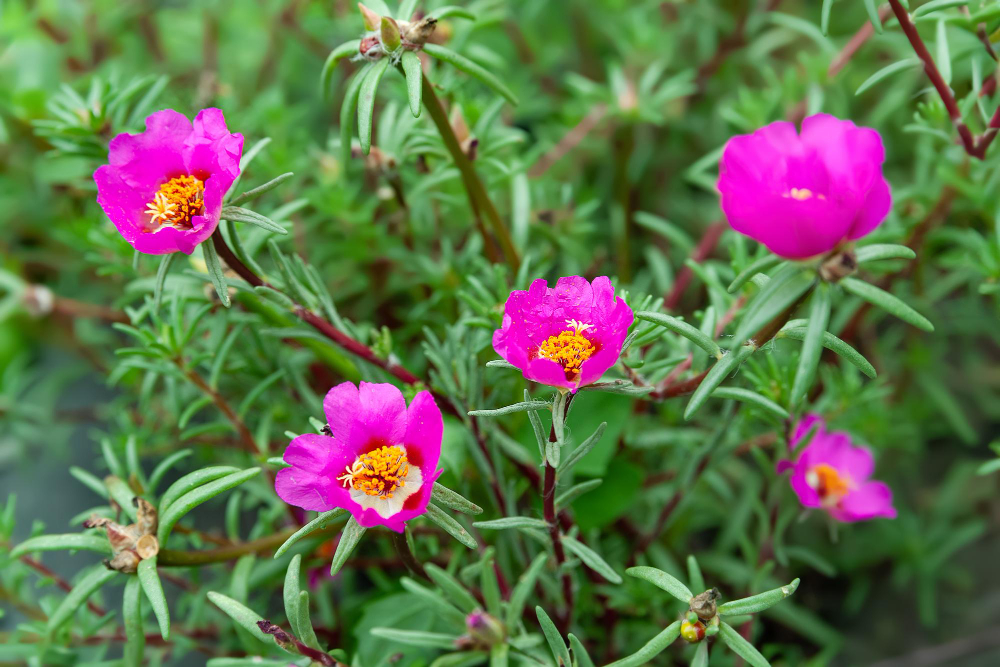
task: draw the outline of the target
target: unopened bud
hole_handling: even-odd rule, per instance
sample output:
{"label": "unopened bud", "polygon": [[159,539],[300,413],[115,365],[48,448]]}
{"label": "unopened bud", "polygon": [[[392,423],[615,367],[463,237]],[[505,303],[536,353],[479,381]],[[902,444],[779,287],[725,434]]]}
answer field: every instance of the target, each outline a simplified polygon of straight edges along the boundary
{"label": "unopened bud", "polygon": [[418,21],[401,26],[402,37],[409,43],[414,45],[421,46],[428,42],[436,29],[438,24],[436,19],[430,17],[426,17]]}
{"label": "unopened bud", "polygon": [[371,31],[376,30],[379,28],[381,21],[381,16],[370,9],[363,4],[359,2],[358,6],[362,16],[365,28]]}
{"label": "unopened bud", "polygon": [[506,636],[506,630],[502,622],[482,610],[477,609],[466,616],[466,626],[468,635],[479,647],[486,648],[494,646],[503,642]]}
{"label": "unopened bud", "polygon": [[691,599],[689,609],[696,614],[699,619],[707,621],[715,617],[717,612],[716,601],[720,596],[718,589],[714,588],[702,593]]}
{"label": "unopened bud", "polygon": [[683,639],[684,639],[690,643],[695,643],[701,641],[706,636],[706,626],[701,622],[691,623],[687,621],[684,621],[681,626],[680,633]]}
{"label": "unopened bud", "polygon": [[831,255],[820,264],[819,273],[822,279],[828,282],[837,282],[841,279],[850,275],[857,270],[857,260],[853,250],[842,250]]}
{"label": "unopened bud", "polygon": [[398,49],[401,44],[401,35],[398,24],[390,17],[381,17],[381,41],[384,49],[388,52],[392,52]]}
{"label": "unopened bud", "polygon": [[720,625],[720,620],[718,616],[715,616],[707,625],[705,632],[705,637],[712,637],[719,633]]}

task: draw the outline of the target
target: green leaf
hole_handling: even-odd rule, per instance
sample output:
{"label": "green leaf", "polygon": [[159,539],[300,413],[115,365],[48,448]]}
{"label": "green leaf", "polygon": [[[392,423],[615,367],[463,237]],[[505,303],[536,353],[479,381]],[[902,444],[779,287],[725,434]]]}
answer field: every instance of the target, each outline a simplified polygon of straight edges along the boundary
{"label": "green leaf", "polygon": [[452,517],[431,502],[428,504],[425,516],[447,532],[458,541],[468,548],[473,549],[477,548],[478,544],[474,537]]}
{"label": "green leaf", "polygon": [[424,51],[429,55],[440,60],[447,62],[456,68],[478,79],[506,98],[513,105],[518,105],[518,99],[510,89],[495,75],[476,63],[461,55],[451,50],[439,45],[428,43],[424,45]]}
{"label": "green leaf", "polygon": [[794,593],[798,587],[800,581],[797,577],[789,584],[760,594],[722,604],[718,608],[719,615],[726,616],[753,614],[768,609]]}
{"label": "green leaf", "polygon": [[813,382],[820,359],[823,346],[823,336],[828,325],[831,308],[831,301],[829,288],[823,283],[814,290],[810,306],[810,312],[806,335],[800,353],[789,401],[792,407],[796,406],[802,401]]}
{"label": "green leaf", "polygon": [[732,387],[721,387],[716,389],[711,393],[711,397],[716,398],[738,400],[744,402],[750,403],[782,420],[790,418],[789,412],[772,400],[758,393],[748,389]]}
{"label": "green leaf", "polygon": [[588,453],[589,453],[600,440],[606,430],[607,422],[602,422],[592,434],[572,451],[567,457],[562,460],[559,470],[562,473],[569,471]]}
{"label": "green leaf", "polygon": [[916,259],[916,253],[908,246],[896,244],[873,244],[857,248],[855,254],[858,263],[887,259]]}
{"label": "green leaf", "polygon": [[501,595],[496,570],[494,566],[493,551],[490,547],[482,560],[482,565],[480,568],[480,586],[487,612],[491,615],[498,619],[501,617]]}
{"label": "green leaf", "polygon": [[136,508],[133,502],[136,495],[132,489],[121,479],[113,475],[105,478],[104,483],[112,500],[120,506],[122,510],[128,517],[134,521],[137,517]]}
{"label": "green leaf", "polygon": [[103,482],[91,473],[83,469],[76,466],[70,466],[69,471],[70,475],[86,486],[103,499],[107,501],[108,495],[107,490]]}
{"label": "green leaf", "polygon": [[194,489],[188,492],[169,505],[160,517],[157,535],[161,548],[165,546],[173,526],[185,515],[195,507],[218,495],[255,477],[261,472],[261,468],[256,467],[233,473]]}
{"label": "green leaf", "polygon": [[412,19],[420,0],[402,0],[400,4],[399,9],[395,17],[401,20],[408,21]]}
{"label": "green leaf", "polygon": [[702,591],[706,590],[704,579],[699,565],[694,555],[689,555],[687,558],[687,566],[689,583],[691,588],[698,591]]}
{"label": "green leaf", "polygon": [[96,535],[72,533],[66,534],[43,535],[27,539],[14,547],[10,552],[10,558],[18,558],[26,553],[61,550],[83,550],[109,554],[113,552],[108,539],[104,534]]}
{"label": "green leaf", "polygon": [[574,661],[572,664],[576,667],[595,667],[593,662],[582,643],[574,634],[569,633],[568,637],[571,650]]}
{"label": "green leaf", "polygon": [[699,645],[691,662],[689,667],[708,667],[708,641],[702,641]]}
{"label": "green leaf", "polygon": [[882,22],[879,16],[877,5],[875,0],[864,0],[864,5],[870,21],[873,27],[878,34],[883,34],[883,27]]}
{"label": "green leaf", "polygon": [[357,110],[358,126],[361,148],[364,155],[369,155],[371,145],[374,108],[377,90],[381,80],[390,63],[391,58],[383,58],[372,65],[367,72],[360,89]]}
{"label": "green leaf", "polygon": [[[822,339],[823,346],[850,362],[870,378],[875,378],[877,374],[873,366],[856,350],[847,343],[828,332],[824,332]],[[805,339],[807,332],[807,327],[793,327],[779,332],[776,338],[788,338],[801,341]]]}
{"label": "green leaf", "polygon": [[722,352],[720,347],[711,338],[694,326],[674,317],[660,313],[648,311],[635,312],[635,317],[664,327],[690,340],[704,350],[710,355],[717,358],[721,356]]}
{"label": "green leaf", "polygon": [[287,172],[278,176],[264,184],[250,190],[242,193],[229,202],[228,206],[236,207],[241,204],[254,199],[277,187],[294,176],[294,172]]}
{"label": "green leaf", "polygon": [[936,62],[941,76],[945,83],[950,85],[952,77],[952,69],[950,52],[947,37],[947,31],[944,19],[937,21],[935,47],[936,45]]}
{"label": "green leaf", "polygon": [[835,0],[823,0],[821,11],[821,31],[823,35],[828,35],[829,22],[832,9]]}
{"label": "green leaf", "polygon": [[422,108],[422,78],[423,74],[419,58],[414,51],[406,50],[402,54],[401,61],[401,65],[406,82],[409,105],[411,113],[415,118],[420,116]]}
{"label": "green leaf", "polygon": [[922,5],[915,10],[912,14],[914,18],[926,15],[938,11],[955,7],[966,6],[969,4],[969,0],[932,0],[932,1]]}
{"label": "green leaf", "polygon": [[759,273],[763,273],[782,262],[782,258],[776,255],[771,254],[767,254],[753,262],[741,271],[730,284],[727,289],[728,293],[733,293],[740,288],[754,276]]}
{"label": "green leaf", "polygon": [[161,302],[163,286],[170,266],[177,253],[167,253],[161,260],[157,273],[154,285],[154,302],[153,307],[154,311],[158,311]]}
{"label": "green leaf", "polygon": [[877,71],[862,83],[856,91],[854,95],[860,95],[893,74],[900,71],[921,65],[923,63],[917,58],[907,58],[884,67]]}
{"label": "green leaf", "polygon": [[325,528],[334,520],[347,513],[347,510],[340,508],[336,508],[320,514],[297,531],[284,542],[276,551],[273,557],[278,558],[284,554],[297,542],[311,533]]}
{"label": "green leaf", "polygon": [[543,634],[556,661],[556,665],[563,665],[568,666],[572,664],[568,648],[564,640],[553,622],[545,611],[540,606],[536,606],[536,615],[542,630]]}
{"label": "green leaf", "polygon": [[347,560],[359,542],[361,538],[368,529],[363,527],[351,516],[348,520],[343,529],[331,565],[330,575],[333,576],[338,572]]}
{"label": "green leaf", "polygon": [[689,589],[680,581],[668,573],[656,568],[645,566],[637,566],[626,569],[626,574],[642,579],[664,590],[683,602],[689,603],[693,595]]}
{"label": "green leaf", "polygon": [[465,625],[465,614],[447,600],[437,591],[424,586],[408,577],[402,577],[399,582],[406,591],[419,597],[425,603],[431,607],[434,615],[441,618],[449,624],[460,627]]}
{"label": "green leaf", "polygon": [[429,12],[428,16],[438,20],[442,20],[449,17],[464,18],[470,20],[475,20],[477,16],[469,10],[458,6],[448,5]]}
{"label": "green leaf", "polygon": [[309,592],[304,590],[299,592],[298,613],[298,625],[300,632],[299,639],[308,646],[318,650],[322,649],[312,624],[309,609]]}
{"label": "green leaf", "polygon": [[161,497],[158,509],[159,514],[162,515],[170,504],[189,491],[211,481],[239,471],[239,468],[232,466],[211,466],[190,473],[180,478],[169,487]]}
{"label": "green leaf", "polygon": [[433,582],[443,591],[446,597],[460,609],[467,613],[472,611],[479,607],[479,603],[474,596],[470,593],[453,577],[444,570],[433,563],[429,563],[424,567]]}
{"label": "green leaf", "polygon": [[457,493],[435,481],[432,491],[432,500],[453,510],[469,515],[477,515],[482,513],[483,509]]}
{"label": "green leaf", "polygon": [[256,623],[264,618],[241,603],[225,595],[211,590],[207,595],[210,601],[231,618],[236,624],[244,629],[257,639],[266,644],[274,645],[273,638],[262,631]]}
{"label": "green leaf", "polygon": [[115,571],[109,570],[103,565],[99,565],[90,569],[79,581],[61,602],[49,618],[46,627],[47,634],[51,634],[69,620],[79,607],[83,605],[90,596],[113,578],[119,574]]}
{"label": "green leaf", "polygon": [[605,667],[640,667],[664,650],[676,640],[680,633],[681,621],[677,620],[671,624],[643,646],[640,650],[629,656],[609,664]]}
{"label": "green leaf", "polygon": [[512,590],[507,607],[506,624],[508,628],[515,628],[520,621],[525,604],[534,587],[539,576],[549,557],[548,553],[543,551],[537,555],[519,579]]}
{"label": "green leaf", "polygon": [[228,291],[228,287],[221,263],[211,239],[208,239],[201,244],[204,259],[209,277],[223,306],[227,308],[231,307],[231,302]]}
{"label": "green leaf", "polygon": [[414,630],[403,630],[386,627],[373,627],[369,632],[374,636],[409,645],[446,649],[454,649],[457,636],[447,634]]}
{"label": "green leaf", "polygon": [[684,419],[688,420],[705,402],[726,377],[754,352],[755,348],[750,345],[745,345],[737,351],[726,354],[709,370],[705,377],[694,392],[685,409]]}
{"label": "green leaf", "polygon": [[600,486],[603,480],[601,479],[595,479],[577,484],[557,495],[555,501],[556,507],[564,507],[571,503],[577,497]]}
{"label": "green leaf", "polygon": [[497,409],[487,410],[474,410],[467,413],[469,416],[478,417],[497,417],[525,411],[535,411],[549,409],[551,404],[550,402],[546,401],[531,400],[512,404]]}
{"label": "green leaf", "polygon": [[756,648],[745,639],[731,626],[725,622],[721,622],[719,635],[729,648],[753,667],[770,667],[770,664]]}
{"label": "green leaf", "polygon": [[760,291],[748,307],[734,335],[731,349],[741,346],[767,324],[795,303],[814,283],[813,277],[794,265],[788,265],[779,270]]}
{"label": "green leaf", "polygon": [[303,636],[298,624],[299,618],[299,594],[301,590],[300,582],[301,554],[296,554],[289,563],[285,576],[282,591],[285,612],[293,634],[297,637]]}
{"label": "green leaf", "polygon": [[896,296],[869,283],[853,278],[844,278],[839,283],[849,292],[879,307],[902,320],[924,331],[933,332],[935,327],[929,320]]}
{"label": "green leaf", "polygon": [[347,89],[340,112],[341,160],[346,169],[352,155],[352,139],[354,128],[355,110],[358,105],[361,86],[371,71],[374,65],[369,63],[353,77]]}
{"label": "green leaf", "polygon": [[330,85],[335,67],[343,58],[359,53],[360,49],[360,40],[354,40],[343,43],[332,50],[325,61],[321,72],[320,83],[320,97],[324,100],[328,99],[330,94]]}
{"label": "green leaf", "polygon": [[284,235],[288,233],[286,229],[279,224],[272,220],[251,210],[233,205],[223,207],[220,215],[221,219],[233,222],[238,222],[251,224],[270,232]]}
{"label": "green leaf", "polygon": [[474,522],[473,526],[481,530],[501,530],[521,528],[531,528],[548,530],[548,523],[541,519],[526,517],[514,516],[516,517],[508,517],[492,520]]}
{"label": "green leaf", "polygon": [[142,666],[145,640],[141,607],[141,596],[140,583],[137,577],[129,577],[126,583],[123,596],[123,606],[122,613],[126,639],[123,655],[123,663],[125,667],[138,667]]}
{"label": "green leaf", "polygon": [[563,536],[562,541],[567,550],[571,552],[575,555],[586,565],[595,572],[611,583],[618,584],[622,582],[621,576],[596,552],[589,547],[569,536]]}
{"label": "green leaf", "polygon": [[137,569],[137,577],[158,621],[161,636],[164,640],[168,640],[170,635],[170,623],[169,610],[157,569],[156,556],[140,560]]}

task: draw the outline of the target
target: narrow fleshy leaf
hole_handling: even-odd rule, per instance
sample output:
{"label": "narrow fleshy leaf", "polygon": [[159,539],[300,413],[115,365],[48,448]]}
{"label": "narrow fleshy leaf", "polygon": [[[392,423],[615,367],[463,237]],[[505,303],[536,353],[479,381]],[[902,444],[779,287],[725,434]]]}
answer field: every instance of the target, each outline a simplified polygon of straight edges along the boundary
{"label": "narrow fleshy leaf", "polygon": [[297,611],[298,615],[299,639],[308,646],[317,650],[323,650],[313,627],[309,610],[309,592],[304,590],[299,592],[299,599]]}
{"label": "narrow fleshy leaf", "polygon": [[429,55],[440,60],[447,62],[456,68],[478,79],[496,91],[514,105],[518,105],[518,99],[510,89],[495,75],[471,60],[451,50],[439,45],[428,43],[424,45],[424,51]]}
{"label": "narrow fleshy leaf", "polygon": [[616,584],[620,584],[622,580],[621,576],[594,550],[573,538],[565,535],[562,539],[565,548],[578,557],[584,564],[610,582]]}
{"label": "narrow fleshy leaf", "polygon": [[937,21],[935,43],[936,53],[935,60],[942,78],[946,84],[950,85],[952,77],[952,71],[951,58],[947,35],[947,27],[944,18]]}
{"label": "narrow fleshy leaf", "polygon": [[930,14],[937,11],[954,7],[969,5],[969,0],[933,0],[916,8],[912,14],[914,18]]}
{"label": "narrow fleshy leaf", "polygon": [[768,412],[781,420],[790,419],[788,411],[772,400],[754,391],[748,389],[735,387],[721,387],[716,389],[711,393],[711,397],[716,398],[738,400],[744,402],[750,403]]}
{"label": "narrow fleshy leaf", "polygon": [[330,94],[330,85],[334,69],[341,59],[358,54],[360,47],[360,40],[353,40],[342,44],[331,51],[325,62],[321,73],[320,84],[320,93],[321,99],[325,100],[329,98]]}
{"label": "narrow fleshy leaf", "polygon": [[333,576],[338,572],[347,560],[359,542],[361,538],[368,529],[363,527],[351,516],[343,528],[339,542],[331,563],[330,575]]}
{"label": "narrow fleshy leaf", "polygon": [[[824,332],[822,343],[824,347],[842,357],[858,368],[870,378],[875,378],[877,374],[875,368],[856,350],[847,343],[828,332]],[[804,340],[807,333],[807,327],[794,327],[780,331],[776,338],[789,338],[800,341]]]}
{"label": "narrow fleshy leaf", "polygon": [[201,485],[241,470],[233,466],[211,466],[193,472],[183,476],[173,483],[162,495],[158,507],[159,514],[162,515],[169,505],[184,494]]}
{"label": "narrow fleshy leaf", "polygon": [[266,644],[274,644],[273,638],[263,632],[256,623],[265,618],[241,603],[225,595],[211,590],[207,595],[210,601],[231,618],[236,624],[244,629],[257,639]]}
{"label": "narrow fleshy leaf", "polygon": [[420,116],[422,109],[422,70],[420,60],[416,53],[409,50],[403,52],[400,63],[403,71],[406,82],[409,106],[412,115],[416,118]]}
{"label": "narrow fleshy leaf", "polygon": [[605,667],[640,667],[662,652],[676,640],[680,633],[681,621],[675,621],[648,642],[638,651],[631,655],[609,664]]}
{"label": "narrow fleshy leaf", "polygon": [[855,92],[855,95],[859,95],[875,86],[890,76],[898,72],[918,66],[923,63],[917,58],[908,58],[888,65],[878,70],[862,83]]}
{"label": "narrow fleshy leaf", "polygon": [[934,332],[934,326],[929,320],[896,296],[871,284],[855,278],[844,278],[839,283],[846,290],[916,327],[927,332]]}
{"label": "narrow fleshy leaf", "polygon": [[603,479],[595,479],[577,484],[564,491],[557,495],[555,501],[556,507],[564,507],[570,503],[576,498],[583,494],[596,488],[601,485]]}
{"label": "narrow fleshy leaf", "polygon": [[461,583],[443,569],[432,563],[428,563],[424,568],[432,581],[441,589],[447,599],[464,612],[468,613],[478,608],[479,604],[475,597],[464,588]]}
{"label": "narrow fleshy leaf", "polygon": [[857,248],[855,254],[856,260],[859,264],[871,261],[890,259],[916,259],[916,254],[912,249],[907,246],[898,244],[872,244]]}
{"label": "narrow fleshy leaf", "polygon": [[442,20],[446,18],[464,18],[470,20],[475,20],[477,15],[465,8],[453,5],[448,5],[429,12],[429,16],[438,20]]}
{"label": "narrow fleshy leaf", "polygon": [[684,419],[688,420],[697,412],[726,377],[732,372],[747,358],[754,352],[754,346],[746,345],[738,350],[727,354],[714,364],[693,394],[684,410]]}
{"label": "narrow fleshy leaf", "polygon": [[789,401],[792,407],[797,406],[805,396],[813,382],[820,359],[823,346],[823,335],[826,331],[829,320],[831,308],[831,301],[829,288],[824,283],[815,289],[811,299],[809,319],[805,338],[800,353]]}
{"label": "narrow fleshy leaf", "polygon": [[762,273],[779,264],[783,261],[781,257],[771,254],[767,254],[753,262],[741,271],[730,284],[727,289],[729,293],[733,293],[744,285],[757,273]]}
{"label": "narrow fleshy leaf", "polygon": [[626,569],[626,574],[642,579],[664,590],[683,602],[689,603],[693,595],[689,589],[680,581],[668,573],[656,568],[645,566],[637,566]]}
{"label": "narrow fleshy leaf", "polygon": [[518,412],[544,410],[549,408],[551,403],[547,401],[541,401],[534,400],[530,401],[525,401],[505,406],[501,408],[489,410],[475,410],[467,412],[469,416],[478,417],[500,417]]}
{"label": "narrow fleshy leaf", "polygon": [[168,641],[170,634],[170,621],[168,605],[157,570],[157,561],[155,556],[141,560],[137,568],[137,577],[156,617],[162,638]]}
{"label": "narrow fleshy leaf", "polygon": [[829,22],[832,9],[835,0],[824,0],[821,9],[821,31],[823,35],[828,35]]}
{"label": "narrow fleshy leaf", "polygon": [[251,210],[243,208],[234,205],[224,207],[221,212],[221,219],[237,222],[251,224],[273,233],[284,234],[288,233],[286,229],[274,221]]}
{"label": "narrow fleshy leaf", "polygon": [[425,516],[447,532],[458,541],[468,548],[473,549],[477,548],[478,544],[474,537],[452,517],[431,502],[428,504]]}
{"label": "narrow fleshy leaf", "polygon": [[299,617],[299,593],[301,592],[300,577],[301,562],[302,558],[301,554],[296,554],[291,560],[286,570],[282,591],[282,595],[286,617],[289,622],[293,634],[299,638],[302,634],[298,625]]}
{"label": "narrow fleshy leaf", "polygon": [[880,34],[883,32],[883,27],[882,22],[879,16],[876,0],[864,0],[864,5],[870,21],[876,32]]}
{"label": "narrow fleshy leaf", "polygon": [[635,312],[635,317],[664,327],[690,340],[712,356],[717,357],[721,355],[721,348],[709,337],[696,327],[675,317],[650,311]]}
{"label": "narrow fleshy leaf", "polygon": [[693,590],[704,591],[706,588],[702,572],[698,563],[694,555],[689,555],[687,558],[688,582],[690,586]]}
{"label": "narrow fleshy leaf", "polygon": [[161,548],[165,546],[170,533],[174,525],[185,515],[195,507],[218,495],[255,477],[261,472],[261,468],[256,467],[231,474],[194,489],[188,492],[169,505],[160,517],[157,535]]}
{"label": "narrow fleshy leaf", "polygon": [[607,422],[602,422],[597,428],[594,433],[576,447],[562,462],[560,468],[560,472],[565,472],[570,470],[588,453],[589,453],[600,440],[607,426]]}
{"label": "narrow fleshy leaf", "polygon": [[549,557],[548,553],[543,551],[537,555],[519,579],[512,590],[507,607],[506,626],[513,628],[520,621],[525,604],[534,587],[539,576]]}
{"label": "narrow fleshy leaf", "polygon": [[720,616],[727,616],[753,614],[769,608],[793,594],[799,586],[800,581],[797,577],[789,584],[769,591],[745,598],[724,603],[717,608]]}
{"label": "narrow fleshy leaf", "polygon": [[741,346],[769,322],[777,317],[798,300],[810,287],[815,282],[812,277],[795,265],[788,265],[776,273],[760,291],[747,308],[746,312],[739,324],[732,340],[731,349]]}
{"label": "narrow fleshy leaf", "polygon": [[595,667],[594,663],[580,640],[573,634],[569,632],[568,636],[570,647],[574,662],[575,667]]}
{"label": "narrow fleshy leaf", "polygon": [[124,513],[133,521],[136,519],[136,508],[133,504],[133,500],[136,496],[135,492],[129,487],[127,483],[118,477],[112,475],[105,478],[104,483],[112,500],[119,505]]}
{"label": "narrow fleshy leaf", "polygon": [[154,302],[153,307],[154,311],[158,311],[161,303],[163,286],[171,264],[177,253],[168,253],[162,257],[158,268],[154,286]]}
{"label": "narrow fleshy leaf", "polygon": [[406,630],[384,627],[374,627],[369,632],[374,636],[409,645],[446,649],[454,649],[458,636],[441,633],[413,630]]}
{"label": "narrow fleshy leaf", "polygon": [[756,648],[745,639],[731,626],[725,622],[721,622],[719,635],[724,643],[735,653],[745,660],[751,667],[770,667],[770,664]]}
{"label": "narrow fleshy leaf", "polygon": [[277,187],[294,176],[294,172],[287,172],[278,176],[264,184],[240,194],[227,204],[227,208],[231,206],[236,207],[246,202],[251,201]]}
{"label": "narrow fleshy leaf", "polygon": [[469,515],[478,515],[482,513],[483,509],[454,491],[445,487],[439,483],[435,482],[432,491],[432,498],[435,502],[448,508]]}
{"label": "narrow fleshy leaf", "polygon": [[145,641],[145,636],[143,628],[141,602],[142,594],[138,577],[129,577],[126,583],[123,596],[122,613],[122,618],[125,631],[126,641],[123,651],[123,667],[138,667],[142,666]]}
{"label": "narrow fleshy leaf", "polygon": [[231,307],[231,302],[228,291],[228,287],[221,263],[214,246],[210,238],[201,244],[203,252],[204,259],[209,277],[223,306],[227,308]]}
{"label": "narrow fleshy leaf", "polygon": [[549,616],[540,606],[536,606],[536,615],[537,619],[557,665],[559,664],[568,666],[572,664],[568,648],[565,641]]}
{"label": "narrow fleshy leaf", "polygon": [[97,565],[84,575],[60,603],[56,609],[49,618],[46,626],[47,634],[51,635],[56,630],[69,620],[79,607],[83,605],[90,596],[113,578],[120,573],[108,569],[103,565]]}
{"label": "narrow fleshy leaf", "polygon": [[690,664],[690,667],[708,667],[708,641],[702,641],[698,646]]}
{"label": "narrow fleshy leaf", "polygon": [[278,558],[284,554],[296,543],[303,538],[316,531],[325,528],[334,520],[347,513],[347,510],[340,508],[335,508],[320,514],[297,531],[284,542],[275,552],[274,558]]}
{"label": "narrow fleshy leaf", "polygon": [[547,529],[548,525],[544,520],[535,518],[525,517],[503,517],[503,518],[491,520],[474,522],[473,526],[478,529],[483,530],[501,530],[521,528],[526,528]]}
{"label": "narrow fleshy leaf", "polygon": [[498,619],[501,618],[502,613],[501,604],[501,595],[498,579],[494,563],[492,546],[483,557],[480,569],[480,585],[486,609],[488,613]]}
{"label": "narrow fleshy leaf", "polygon": [[361,87],[374,65],[370,62],[352,78],[346,91],[340,112],[341,161],[345,165],[349,163],[352,153],[352,140],[355,122],[355,111],[358,105]]}
{"label": "narrow fleshy leaf", "polygon": [[376,95],[379,84],[390,63],[390,58],[383,58],[372,65],[365,76],[360,88],[357,108],[359,137],[363,154],[368,155],[371,147],[373,118]]}
{"label": "narrow fleshy leaf", "polygon": [[381,42],[383,47],[387,53],[391,53],[397,50],[401,45],[401,36],[399,27],[395,20],[387,16],[381,16],[380,29]]}
{"label": "narrow fleshy leaf", "polygon": [[102,534],[91,535],[89,534],[72,533],[66,534],[43,535],[27,539],[14,547],[9,554],[11,558],[17,558],[28,553],[61,550],[83,550],[108,554],[112,551],[108,538]]}

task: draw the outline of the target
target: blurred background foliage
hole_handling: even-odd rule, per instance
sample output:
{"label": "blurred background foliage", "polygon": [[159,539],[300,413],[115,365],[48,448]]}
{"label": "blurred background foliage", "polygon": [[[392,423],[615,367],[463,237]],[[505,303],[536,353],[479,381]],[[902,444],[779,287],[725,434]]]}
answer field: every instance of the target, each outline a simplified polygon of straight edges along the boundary
{"label": "blurred background foliage", "polygon": [[[397,361],[449,399],[441,481],[485,508],[484,520],[510,515],[540,516],[539,494],[522,472],[540,463],[525,414],[491,420],[465,418],[465,411],[520,401],[527,385],[515,371],[484,367],[506,294],[538,277],[609,275],[635,308],[645,298],[709,331],[757,288],[724,289],[758,250],[724,226],[713,187],[724,141],[768,122],[823,111],[881,131],[896,205],[870,241],[910,244],[918,259],[877,262],[861,272],[927,314],[937,331],[924,333],[839,294],[829,329],[852,344],[879,370],[874,381],[832,356],[824,360],[806,407],[876,450],[877,474],[894,489],[899,519],[835,527],[816,513],[806,517],[772,463],[782,453],[790,423],[752,405],[712,399],[691,422],[682,418],[685,399],[580,394],[569,423],[578,442],[607,422],[601,443],[575,468],[573,481],[604,480],[570,505],[579,532],[617,571],[636,560],[682,575],[688,553],[729,599],[802,577],[798,593],[752,626],[756,644],[775,664],[986,665],[1000,661],[1000,594],[994,561],[1000,543],[996,456],[1000,433],[1000,147],[975,160],[955,141],[955,128],[886,7],[884,32],[872,29],[865,2],[758,1],[489,0],[467,3],[477,20],[444,19],[436,35],[499,77],[521,100],[513,107],[476,79],[438,63],[424,66],[503,218],[524,261],[518,273],[498,262],[495,240],[478,232],[459,178],[427,116],[411,118],[401,77],[389,71],[379,91],[372,154],[343,161],[339,129],[342,98],[356,62],[337,65],[324,100],[318,81],[328,52],[363,31],[355,5],[335,0],[5,0],[0,9],[0,488],[18,492],[0,529],[6,547],[42,532],[74,532],[99,499],[69,477],[72,464],[103,478],[136,441],[138,479],[180,448],[194,451],[168,478],[211,464],[262,465],[319,416],[325,389],[344,379],[390,380],[381,369],[351,356],[250,290],[239,290],[230,310],[219,306],[199,253],[174,261],[158,314],[150,306],[158,259],[135,256],[97,206],[91,173],[106,159],[107,141],[120,131],[140,131],[147,113],[169,107],[190,115],[216,105],[249,146],[270,137],[241,179],[244,190],[291,171],[296,176],[253,204],[291,232],[275,239],[282,254],[310,264],[331,296],[339,326],[389,361]],[[430,664],[437,653],[370,635],[372,626],[441,631],[443,622],[397,582],[403,572],[386,538],[366,539],[339,576],[325,576],[332,551],[328,534],[305,549],[318,635],[353,665]],[[146,642],[151,663],[191,664],[263,650],[208,602],[204,591],[221,590],[277,622],[281,616],[280,589],[288,559],[259,558],[175,571],[168,591],[177,630],[169,642]],[[971,1],[924,14],[917,23],[974,132],[982,132],[998,104],[995,3]],[[675,617],[676,605],[627,578],[620,587],[588,578],[580,567],[574,630],[598,662],[634,651]],[[39,642],[29,625],[51,613],[93,554],[45,554],[51,573],[0,553],[0,643]],[[204,548],[268,537],[290,524],[287,512],[264,474],[199,510],[172,547]],[[51,643],[33,664],[83,664],[118,658],[122,637],[118,617],[80,609],[72,630]],[[800,346],[782,338],[748,361],[726,385],[748,387],[786,406]],[[663,379],[693,351],[687,340],[661,335],[631,349],[625,362],[648,379]],[[430,526],[414,532],[419,557],[455,572],[474,566],[477,557]],[[517,531],[481,531],[508,577],[515,581],[539,546]],[[262,229],[242,227],[241,242],[274,281],[283,279]],[[557,573],[550,572],[528,607],[560,608]],[[687,664],[691,649],[675,646],[654,664]],[[734,655],[715,651],[710,664],[733,665]],[[695,347],[690,373],[706,367]],[[821,5],[832,9],[824,32]]]}

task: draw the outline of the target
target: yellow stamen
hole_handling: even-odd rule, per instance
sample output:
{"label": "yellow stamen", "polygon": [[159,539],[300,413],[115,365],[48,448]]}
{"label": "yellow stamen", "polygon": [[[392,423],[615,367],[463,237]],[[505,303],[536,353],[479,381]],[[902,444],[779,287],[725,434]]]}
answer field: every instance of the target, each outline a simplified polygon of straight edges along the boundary
{"label": "yellow stamen", "polygon": [[806,479],[808,484],[815,489],[823,501],[824,505],[837,503],[848,493],[851,487],[850,478],[844,475],[831,466],[825,463],[821,463],[811,467],[808,471]]}
{"label": "yellow stamen", "polygon": [[157,228],[164,226],[172,226],[179,229],[190,229],[192,225],[191,221],[193,217],[201,213],[203,205],[204,182],[192,176],[186,175],[173,178],[160,186],[159,190],[148,204],[145,213],[150,216],[150,222]]}
{"label": "yellow stamen", "polygon": [[393,492],[398,488],[405,486],[405,479],[409,471],[409,467],[405,451],[401,446],[383,446],[361,455],[356,459],[353,466],[347,466],[346,473],[337,478],[344,485],[363,492],[367,495],[388,499],[393,497]]}
{"label": "yellow stamen", "polygon": [[591,326],[575,321],[568,321],[572,328],[549,337],[540,345],[538,352],[539,357],[550,359],[562,365],[568,376],[574,376],[579,374],[582,364],[594,354],[597,350],[594,344],[581,333]]}
{"label": "yellow stamen", "polygon": [[792,187],[789,192],[783,196],[788,197],[801,201],[805,201],[815,196],[817,199],[824,200],[827,198],[822,194],[815,193],[809,189],[805,188],[798,188]]}

